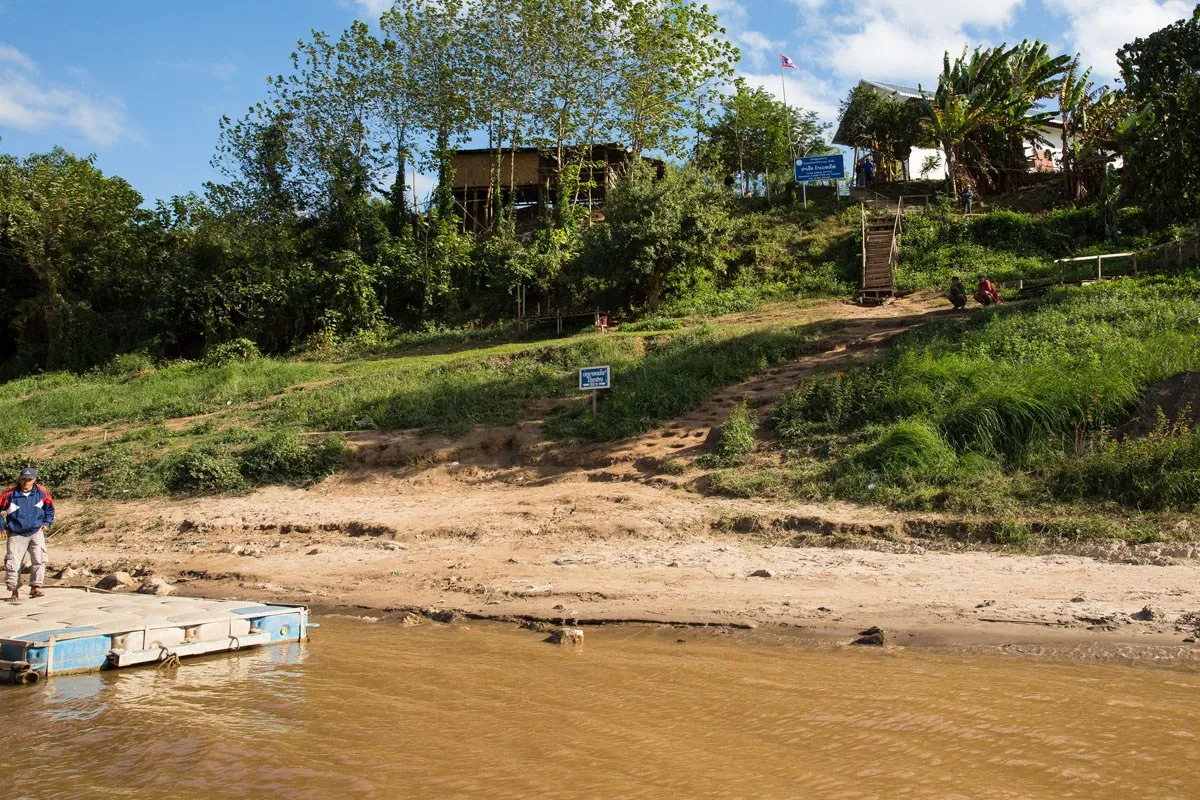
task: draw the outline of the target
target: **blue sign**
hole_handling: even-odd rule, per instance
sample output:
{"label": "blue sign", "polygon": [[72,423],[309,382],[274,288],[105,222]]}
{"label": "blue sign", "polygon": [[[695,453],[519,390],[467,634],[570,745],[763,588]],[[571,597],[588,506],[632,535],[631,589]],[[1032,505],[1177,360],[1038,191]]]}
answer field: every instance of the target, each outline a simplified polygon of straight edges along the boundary
{"label": "blue sign", "polygon": [[845,178],[844,154],[814,156],[795,159],[795,178],[797,182],[820,180],[840,179]]}
{"label": "blue sign", "polygon": [[587,390],[610,389],[610,366],[582,367],[579,372],[579,390]]}

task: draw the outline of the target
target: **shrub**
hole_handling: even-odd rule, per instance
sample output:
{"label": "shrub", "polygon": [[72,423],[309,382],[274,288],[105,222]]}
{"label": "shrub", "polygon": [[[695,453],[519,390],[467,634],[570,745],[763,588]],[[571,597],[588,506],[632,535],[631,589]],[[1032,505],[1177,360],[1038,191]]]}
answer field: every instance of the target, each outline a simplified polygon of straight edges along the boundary
{"label": "shrub", "polygon": [[211,445],[198,445],[168,456],[164,464],[164,484],[169,491],[181,493],[194,492],[230,492],[244,489],[246,484],[240,469],[239,459],[228,448]]}
{"label": "shrub", "polygon": [[240,469],[245,478],[253,484],[287,483],[319,480],[334,472],[346,463],[347,455],[343,440],[333,436],[325,437],[313,443],[295,431],[279,431],[264,436],[247,448],[240,456]]}
{"label": "shrub", "polygon": [[874,444],[859,457],[863,465],[888,477],[911,475],[925,479],[940,480],[953,469],[956,458],[954,451],[929,423],[918,420],[908,420],[896,424],[887,429]]}
{"label": "shrub", "polygon": [[758,420],[745,401],[732,409],[720,429],[717,453],[721,461],[726,465],[739,464],[752,450],[755,443]]}
{"label": "shrub", "polygon": [[155,366],[154,360],[148,355],[144,353],[130,353],[113,356],[101,370],[102,374],[115,378],[126,378],[153,371]]}
{"label": "shrub", "polygon": [[1147,436],[1104,441],[1097,449],[1077,459],[1062,457],[1052,477],[1056,495],[1067,498],[1109,500],[1146,510],[1193,509],[1200,505],[1200,432],[1189,430],[1185,425],[1162,426]]}
{"label": "shrub", "polygon": [[229,364],[251,362],[261,358],[261,354],[254,342],[245,338],[238,338],[210,347],[206,353],[202,362],[207,366],[224,366]]}

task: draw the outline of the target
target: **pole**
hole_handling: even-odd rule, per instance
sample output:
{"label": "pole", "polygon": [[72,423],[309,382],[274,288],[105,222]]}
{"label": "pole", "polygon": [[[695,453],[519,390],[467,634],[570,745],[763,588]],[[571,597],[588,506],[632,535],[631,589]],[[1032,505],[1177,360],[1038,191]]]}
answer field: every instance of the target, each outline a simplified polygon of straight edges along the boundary
{"label": "pole", "polygon": [[790,112],[787,102],[786,95],[786,80],[783,66],[781,64],[781,79],[782,99],[787,117],[787,127],[789,150],[792,159],[796,159],[796,152],[794,146]]}
{"label": "pole", "polygon": [[804,208],[807,209],[807,195],[806,193],[807,181],[802,181],[802,192],[803,196]]}
{"label": "pole", "polygon": [[598,390],[591,390],[591,410],[593,417],[597,416]]}

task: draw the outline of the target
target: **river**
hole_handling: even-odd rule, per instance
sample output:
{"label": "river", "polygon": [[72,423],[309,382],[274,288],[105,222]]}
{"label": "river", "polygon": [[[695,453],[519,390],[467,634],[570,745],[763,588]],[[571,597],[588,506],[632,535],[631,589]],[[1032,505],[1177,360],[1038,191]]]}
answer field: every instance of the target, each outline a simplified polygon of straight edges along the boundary
{"label": "river", "polygon": [[494,624],[401,626],[326,616],[310,643],[185,662],[178,670],[141,669],[57,678],[38,686],[0,689],[0,761],[10,797],[333,798],[807,798],[1088,798],[1200,798],[1200,675],[1193,670],[1062,662],[940,652],[764,643],[711,631],[634,628],[589,629],[581,650],[544,645],[539,634]]}

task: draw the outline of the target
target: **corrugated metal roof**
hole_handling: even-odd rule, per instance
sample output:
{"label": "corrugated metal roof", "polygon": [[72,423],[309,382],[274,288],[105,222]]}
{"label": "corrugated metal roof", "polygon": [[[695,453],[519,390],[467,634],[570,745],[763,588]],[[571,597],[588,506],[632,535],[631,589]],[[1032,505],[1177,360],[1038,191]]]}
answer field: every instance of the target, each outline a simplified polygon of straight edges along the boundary
{"label": "corrugated metal roof", "polygon": [[901,85],[878,81],[868,80],[864,80],[861,82],[873,87],[911,99],[926,99],[932,96],[932,93],[919,88],[909,87]]}

